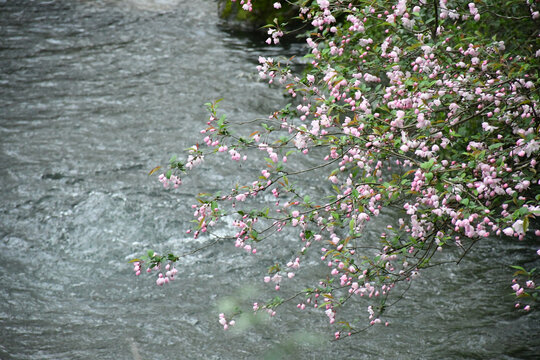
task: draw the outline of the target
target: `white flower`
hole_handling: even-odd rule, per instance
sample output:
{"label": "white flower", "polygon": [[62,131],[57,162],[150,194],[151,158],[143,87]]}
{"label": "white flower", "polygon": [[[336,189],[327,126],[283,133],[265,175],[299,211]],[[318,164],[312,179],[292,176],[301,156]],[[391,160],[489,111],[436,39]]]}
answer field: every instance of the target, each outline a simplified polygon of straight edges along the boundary
{"label": "white flower", "polygon": [[505,229],[504,228],[503,233],[508,236],[512,236],[514,233],[514,229],[510,227],[509,227]]}
{"label": "white flower", "polygon": [[524,220],[517,220],[512,226],[516,233],[520,234],[524,234],[523,221]]}
{"label": "white flower", "polygon": [[497,127],[489,125],[489,123],[487,122],[483,122],[482,125],[483,130],[489,132],[493,131],[493,130],[497,129]]}
{"label": "white flower", "polygon": [[329,7],[329,5],[330,5],[328,0],[317,0],[317,2],[319,6],[321,9],[325,9]]}
{"label": "white flower", "polygon": [[524,149],[527,155],[528,156],[530,157],[533,152],[537,152],[540,148],[540,143],[533,139],[534,140],[529,141],[525,146],[525,149]]}

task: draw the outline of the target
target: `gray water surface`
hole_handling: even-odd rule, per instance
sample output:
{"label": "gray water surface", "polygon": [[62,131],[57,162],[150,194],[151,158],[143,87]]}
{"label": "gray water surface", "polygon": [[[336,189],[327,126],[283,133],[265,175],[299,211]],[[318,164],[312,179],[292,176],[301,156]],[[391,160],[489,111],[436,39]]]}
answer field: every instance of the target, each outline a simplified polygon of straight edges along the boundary
{"label": "gray water surface", "polygon": [[[224,332],[218,322],[218,302],[251,284],[259,286],[270,258],[248,257],[225,242],[183,260],[177,281],[159,289],[151,277],[134,277],[129,259],[148,250],[186,252],[202,245],[184,234],[192,217],[193,194],[235,173],[231,168],[207,169],[176,191],[164,191],[155,178],[147,176],[149,169],[167,162],[170,155],[192,145],[207,118],[203,103],[224,97],[223,106],[231,119],[243,121],[269,114],[284,101],[281,93],[256,80],[257,56],[302,54],[302,47],[268,48],[243,35],[226,30],[216,16],[216,4],[210,0],[0,1],[0,359],[262,359],[264,355],[295,359],[534,359],[540,350],[538,311],[526,314],[513,311],[508,265],[538,262],[531,243],[508,243],[496,238],[482,243],[460,264],[430,270],[413,287],[399,308],[390,313],[391,327],[379,327],[341,342],[329,342],[333,332],[323,314],[297,311],[293,304],[269,323],[242,333]],[[307,330],[327,336],[304,346],[299,338]]]}

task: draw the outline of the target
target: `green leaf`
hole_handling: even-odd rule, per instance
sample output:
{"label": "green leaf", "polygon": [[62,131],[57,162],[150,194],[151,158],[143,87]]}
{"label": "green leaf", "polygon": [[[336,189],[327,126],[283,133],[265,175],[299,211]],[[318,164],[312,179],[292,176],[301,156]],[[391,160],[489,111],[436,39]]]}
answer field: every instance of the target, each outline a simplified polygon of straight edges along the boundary
{"label": "green leaf", "polygon": [[170,253],[169,255],[168,253],[168,260],[172,262],[175,262],[179,260],[179,257],[175,256],[175,255]]}
{"label": "green leaf", "polygon": [[280,267],[279,264],[275,263],[277,264],[272,265],[274,266],[269,267],[268,272],[270,274],[272,274],[280,271]]}
{"label": "green leaf", "polygon": [[503,146],[505,145],[502,143],[496,143],[489,146],[490,151],[491,150],[494,150]]}
{"label": "green leaf", "polygon": [[434,157],[427,162],[422,163],[420,166],[422,169],[428,171],[434,165],[435,161]]}
{"label": "green leaf", "polygon": [[289,156],[297,151],[295,150],[291,150],[287,151],[285,155],[288,156]]}
{"label": "green leaf", "polygon": [[515,265],[511,265],[510,267],[517,270],[521,270],[526,272],[526,271],[523,267]]}

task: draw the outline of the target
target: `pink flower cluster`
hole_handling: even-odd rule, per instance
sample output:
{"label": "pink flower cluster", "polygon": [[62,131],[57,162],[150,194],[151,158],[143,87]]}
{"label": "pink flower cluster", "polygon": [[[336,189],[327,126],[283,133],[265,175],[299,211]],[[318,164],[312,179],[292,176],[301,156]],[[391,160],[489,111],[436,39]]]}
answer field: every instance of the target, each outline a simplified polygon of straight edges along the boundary
{"label": "pink flower cluster", "polygon": [[[528,296],[527,295],[526,291],[530,291],[535,289],[536,285],[533,280],[528,280],[525,282],[525,286],[523,287],[519,284],[517,279],[513,279],[511,288],[515,293],[516,298],[520,298],[526,296]],[[528,304],[524,306],[523,305],[523,310],[527,312],[531,310],[531,306],[532,305]],[[516,309],[521,308],[522,304],[518,302],[514,305]]]}
{"label": "pink flower cluster", "polygon": [[[164,273],[159,271],[161,268],[161,263],[152,267],[148,267],[146,271],[148,273],[152,272],[152,270],[158,271],[158,278],[156,279],[156,283],[159,287],[174,280],[178,271],[172,264],[167,264],[165,267],[166,272]],[[142,261],[136,261],[132,264],[134,265],[133,271],[134,270],[136,276],[139,276],[141,274],[142,266]],[[154,257],[158,256],[155,252],[153,256]]]}
{"label": "pink flower cluster", "polygon": [[[193,208],[197,229],[192,236],[211,235],[210,229],[223,219],[234,227],[234,246],[254,255],[260,242],[266,246],[272,236],[280,238],[285,228],[298,235],[297,253],[272,267],[264,281],[283,293],[304,265],[304,257],[313,253],[312,242],[320,242],[322,254],[314,255],[327,265],[327,274],[295,305],[301,310],[320,307],[332,325],[346,301],[363,301],[367,306],[369,326],[383,323],[381,315],[386,299],[394,295],[399,283],[413,280],[445,247],[452,246],[465,255],[475,242],[487,237],[503,235],[521,240],[528,236],[540,237],[540,229],[531,229],[540,213],[536,197],[539,184],[537,160],[540,156],[538,77],[530,65],[540,51],[528,45],[510,54],[515,45],[489,36],[479,36],[472,30],[490,26],[489,20],[500,21],[488,3],[440,0],[436,2],[396,0],[388,3],[318,0],[300,10],[299,16],[314,28],[306,40],[311,55],[309,75],[294,75],[289,64],[270,57],[259,57],[258,74],[267,83],[281,85],[292,101],[287,107],[270,115],[258,132],[233,134],[225,117],[217,117],[217,102],[209,105],[210,118],[202,132],[206,149],[190,148],[185,168],[192,171],[209,154],[228,154],[234,165],[251,151],[250,162],[254,167],[257,156],[266,158],[254,178],[223,193],[202,196]],[[297,185],[317,171],[326,171],[316,193]],[[537,289],[531,278],[521,286],[516,278],[511,287],[518,299]],[[378,236],[368,239],[363,235],[371,220],[377,218],[388,223],[373,230]],[[278,44],[284,32],[277,26],[269,28],[267,44]],[[254,304],[253,311],[264,309],[273,316],[280,303]],[[177,174],[159,177],[164,186],[182,184]],[[529,22],[538,17],[537,4],[529,2],[530,16],[518,18]],[[158,274],[159,286],[174,278],[174,274]],[[218,320],[225,329],[234,324],[221,313]],[[334,333],[336,339],[355,332],[353,324],[347,330]],[[401,215],[387,218],[387,208],[398,208]],[[258,205],[268,199],[272,206],[261,211]],[[240,1],[244,8],[251,11],[251,1]],[[233,211],[224,219],[225,204]],[[528,312],[532,305],[517,304]],[[134,269],[140,275],[140,263]]]}
{"label": "pink flower cluster", "polygon": [[227,330],[230,326],[234,326],[235,324],[235,320],[232,320],[228,321],[224,313],[220,313],[219,316],[219,321],[220,325],[222,325],[224,330]]}
{"label": "pink flower cluster", "polygon": [[[253,0],[240,0],[240,4],[242,5],[242,9],[245,11],[247,11],[251,12],[253,8],[252,1]],[[231,0],[232,2],[236,2],[236,0]]]}
{"label": "pink flower cluster", "polygon": [[177,273],[177,269],[169,264],[168,263],[165,267],[166,272],[165,274],[161,273],[162,272],[158,273],[158,278],[155,283],[159,286],[169,283],[171,281],[175,280],[176,275]]}
{"label": "pink flower cluster", "polygon": [[159,181],[163,184],[163,187],[167,188],[171,182],[173,184],[174,188],[178,188],[182,183],[181,178],[173,174],[172,174],[168,179],[165,174],[161,174],[159,177]]}

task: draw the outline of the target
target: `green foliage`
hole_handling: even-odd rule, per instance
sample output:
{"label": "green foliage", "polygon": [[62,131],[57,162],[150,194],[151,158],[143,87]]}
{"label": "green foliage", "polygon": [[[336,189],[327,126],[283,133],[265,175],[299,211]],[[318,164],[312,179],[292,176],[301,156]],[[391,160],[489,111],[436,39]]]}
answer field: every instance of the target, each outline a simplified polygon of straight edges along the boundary
{"label": "green foliage", "polygon": [[243,11],[240,0],[233,2],[229,0],[218,0],[218,10],[220,18],[230,21],[235,21],[240,23],[245,27],[262,30],[269,24],[277,25],[286,24],[283,26],[287,27],[287,23],[291,27],[299,23],[295,19],[298,8],[291,3],[283,1],[281,9],[275,9],[273,5],[277,0],[257,0],[252,3],[253,7],[252,11]]}

